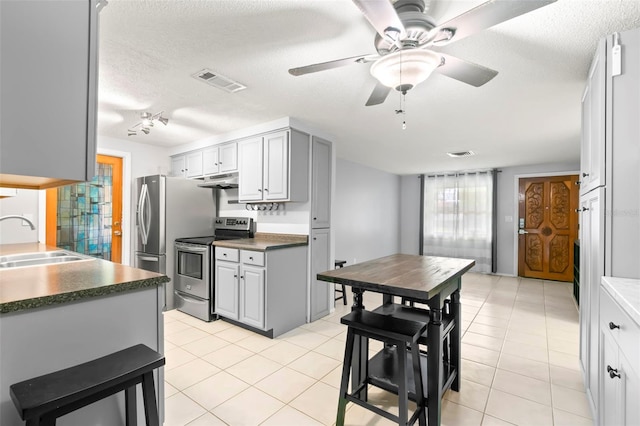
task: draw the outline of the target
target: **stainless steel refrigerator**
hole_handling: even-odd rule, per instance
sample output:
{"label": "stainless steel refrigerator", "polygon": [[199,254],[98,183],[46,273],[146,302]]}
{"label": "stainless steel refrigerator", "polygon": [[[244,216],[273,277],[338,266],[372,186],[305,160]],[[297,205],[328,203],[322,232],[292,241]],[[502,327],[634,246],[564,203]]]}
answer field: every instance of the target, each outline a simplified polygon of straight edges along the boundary
{"label": "stainless steel refrigerator", "polygon": [[[196,181],[178,177],[168,177],[161,174],[137,178],[137,192],[136,217],[137,239],[135,267],[164,274],[172,279],[174,267],[174,242],[177,237],[195,237],[213,235],[213,220],[216,214],[215,195],[213,190],[198,187]],[[174,286],[172,281],[165,285],[165,310],[174,309]]]}

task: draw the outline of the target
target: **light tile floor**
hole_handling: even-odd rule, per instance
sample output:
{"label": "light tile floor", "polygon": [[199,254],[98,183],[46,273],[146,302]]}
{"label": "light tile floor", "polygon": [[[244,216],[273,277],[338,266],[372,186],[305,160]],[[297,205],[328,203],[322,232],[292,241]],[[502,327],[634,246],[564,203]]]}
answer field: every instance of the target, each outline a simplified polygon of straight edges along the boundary
{"label": "light tile floor", "polygon": [[[448,391],[443,397],[442,425],[592,425],[578,360],[579,330],[577,309],[571,293],[571,284],[469,273],[463,276],[462,301],[462,341],[461,392]],[[206,323],[175,310],[165,313],[165,372],[165,426],[246,425],[334,425],[346,329],[338,320],[351,309],[338,303],[335,313],[313,323],[304,325],[275,339],[269,339],[222,321]],[[350,425],[390,425],[394,423],[349,403],[345,422]],[[370,398],[387,409],[394,405],[394,398],[384,392],[373,390]],[[364,297],[365,308],[374,308],[381,303],[381,295],[369,292]],[[375,353],[381,347],[372,342],[371,352]]]}

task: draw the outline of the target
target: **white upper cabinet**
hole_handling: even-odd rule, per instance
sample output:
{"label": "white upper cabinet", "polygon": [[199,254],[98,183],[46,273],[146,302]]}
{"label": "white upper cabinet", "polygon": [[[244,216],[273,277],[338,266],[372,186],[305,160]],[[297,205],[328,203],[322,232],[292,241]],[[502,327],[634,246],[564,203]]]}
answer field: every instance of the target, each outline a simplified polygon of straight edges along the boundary
{"label": "white upper cabinet", "polygon": [[240,201],[261,201],[263,198],[262,192],[263,184],[263,148],[262,137],[255,137],[238,142],[238,149],[239,188],[238,197]]}
{"label": "white upper cabinet", "polygon": [[231,143],[224,144],[217,146],[213,146],[202,150],[203,156],[203,175],[205,176],[235,172],[238,168],[237,163],[237,145],[236,141]]}
{"label": "white upper cabinet", "polygon": [[264,157],[263,182],[263,196],[264,200],[282,200],[288,198],[289,166],[289,133],[285,131],[265,136],[263,140]]}
{"label": "white upper cabinet", "polygon": [[219,152],[218,156],[219,160],[219,173],[229,173],[234,172],[238,170],[238,145],[236,141],[232,143],[224,144],[219,146]]}
{"label": "white upper cabinet", "polygon": [[216,174],[219,172],[219,151],[218,147],[210,147],[202,150],[203,160],[203,164],[202,171],[204,176]]}
{"label": "white upper cabinet", "polygon": [[98,17],[100,8],[98,0],[52,0],[48,1],[0,1],[0,87],[2,87],[0,124],[2,145],[0,160],[0,186],[40,189],[64,185],[76,181],[89,181],[95,174],[96,148]]}
{"label": "white upper cabinet", "polygon": [[300,202],[308,200],[309,135],[292,129],[270,133],[238,142],[239,202],[296,201]]}
{"label": "white upper cabinet", "polygon": [[312,172],[311,195],[311,224],[312,228],[326,228],[330,227],[331,206],[331,186],[332,164],[332,143],[316,137],[312,137]]}
{"label": "white upper cabinet", "polygon": [[171,175],[178,177],[186,177],[186,155],[178,155],[171,157]]}
{"label": "white upper cabinet", "polygon": [[203,174],[203,151],[197,151],[190,153],[186,154],[186,177],[188,178],[201,177]]}
{"label": "white upper cabinet", "polygon": [[587,84],[582,101],[582,131],[581,160],[580,193],[585,194],[595,188],[605,184],[605,123],[606,119],[605,114],[606,107],[605,94],[606,72],[605,47],[605,40],[601,40],[597,53],[591,65]]}

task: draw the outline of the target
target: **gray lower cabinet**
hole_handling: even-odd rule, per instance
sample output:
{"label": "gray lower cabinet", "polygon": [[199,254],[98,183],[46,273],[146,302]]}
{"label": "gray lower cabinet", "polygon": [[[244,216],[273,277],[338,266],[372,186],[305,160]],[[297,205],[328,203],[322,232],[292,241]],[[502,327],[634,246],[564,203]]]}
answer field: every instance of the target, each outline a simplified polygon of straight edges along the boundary
{"label": "gray lower cabinet", "polygon": [[216,262],[215,278],[214,307],[215,313],[224,317],[236,320],[239,320],[239,307],[238,303],[239,297],[239,264],[223,261],[217,259]]}
{"label": "gray lower cabinet", "polygon": [[265,322],[265,269],[260,267],[244,265],[243,263],[240,278],[240,316],[239,320],[244,323],[264,330]]}
{"label": "gray lower cabinet", "polygon": [[333,301],[331,295],[330,283],[323,281],[317,280],[317,274],[331,269],[329,264],[330,254],[330,229],[313,229],[311,233],[311,254],[312,270],[310,292],[310,320],[314,321],[329,314]]}
{"label": "gray lower cabinet", "polygon": [[601,286],[600,345],[600,403],[599,424],[603,425],[628,426],[640,425],[640,325],[632,320],[613,299],[606,289]]}
{"label": "gray lower cabinet", "polygon": [[275,337],[301,325],[306,322],[307,246],[296,246],[263,251],[246,250],[222,247],[215,247],[216,266],[214,312],[220,316],[243,324],[270,337]]}

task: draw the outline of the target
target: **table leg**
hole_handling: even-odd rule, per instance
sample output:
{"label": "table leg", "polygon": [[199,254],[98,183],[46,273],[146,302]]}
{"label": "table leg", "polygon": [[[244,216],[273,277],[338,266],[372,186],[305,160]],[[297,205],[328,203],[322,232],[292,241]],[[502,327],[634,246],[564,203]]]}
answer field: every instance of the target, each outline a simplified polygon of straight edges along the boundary
{"label": "table leg", "polygon": [[[356,389],[367,375],[368,347],[368,338],[357,336],[354,340],[353,356],[352,361],[352,389]],[[353,296],[353,301],[352,310],[364,310],[363,297],[364,289],[352,288]],[[366,402],[367,400],[367,389],[366,386],[360,393],[360,395],[355,395]]]}
{"label": "table leg", "polygon": [[441,404],[443,380],[443,370],[442,366],[443,358],[442,325],[442,310],[439,306],[430,308],[430,321],[428,325],[428,329],[427,340],[428,344],[427,361],[427,374],[428,378],[427,383],[428,425],[441,425]]}
{"label": "table leg", "polygon": [[452,293],[451,298],[451,304],[452,314],[454,318],[455,325],[450,334],[450,361],[456,372],[456,376],[450,388],[458,393],[460,391],[461,359],[460,343],[461,339],[461,313],[460,292],[459,290]]}

